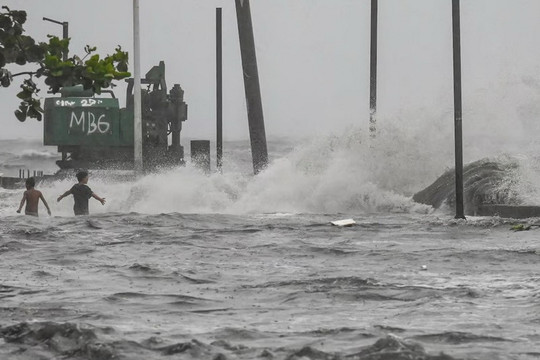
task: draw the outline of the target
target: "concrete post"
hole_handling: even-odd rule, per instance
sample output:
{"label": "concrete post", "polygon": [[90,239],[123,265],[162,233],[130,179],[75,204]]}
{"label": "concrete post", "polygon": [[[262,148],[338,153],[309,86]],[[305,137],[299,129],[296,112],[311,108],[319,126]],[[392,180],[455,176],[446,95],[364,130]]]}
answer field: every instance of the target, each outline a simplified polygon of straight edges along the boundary
{"label": "concrete post", "polygon": [[210,157],[210,140],[192,140],[190,144],[191,146],[191,161],[198,167],[202,169],[205,173],[209,174],[211,170]]}

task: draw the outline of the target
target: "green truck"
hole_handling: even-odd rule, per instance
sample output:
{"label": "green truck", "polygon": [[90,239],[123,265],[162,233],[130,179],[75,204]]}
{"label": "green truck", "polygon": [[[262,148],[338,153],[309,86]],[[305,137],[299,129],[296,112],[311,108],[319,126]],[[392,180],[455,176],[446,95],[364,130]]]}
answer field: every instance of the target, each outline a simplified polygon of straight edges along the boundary
{"label": "green truck", "polygon": [[[66,87],[61,90],[61,97],[47,98],[44,105],[44,145],[57,146],[63,158],[56,162],[61,169],[134,169],[134,148],[133,79],[128,79],[126,107],[120,108],[119,101],[110,90],[109,97],[96,97],[92,92],[81,87]],[[165,65],[163,60],[158,66],[154,66],[141,81],[142,123],[143,162],[146,170],[153,170],[160,167],[180,165],[184,163],[184,151],[180,141],[182,123],[187,120],[187,105],[184,100],[184,92],[178,83],[168,92],[165,80]]]}

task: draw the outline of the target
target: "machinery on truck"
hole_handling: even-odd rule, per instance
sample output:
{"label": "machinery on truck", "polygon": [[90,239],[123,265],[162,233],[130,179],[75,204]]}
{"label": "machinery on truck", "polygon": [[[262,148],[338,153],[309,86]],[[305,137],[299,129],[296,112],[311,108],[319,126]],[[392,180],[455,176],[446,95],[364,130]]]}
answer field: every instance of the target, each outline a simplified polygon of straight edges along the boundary
{"label": "machinery on truck", "polygon": [[[130,170],[134,168],[134,122],[133,97],[134,79],[127,79],[126,108],[120,108],[118,100],[112,91],[102,91],[110,97],[102,96],[98,97],[90,90],[85,90],[80,86],[62,88],[60,97],[46,98],[44,106],[44,145],[57,146],[62,158],[56,162],[60,169],[103,169]],[[182,123],[187,120],[187,105],[184,100],[184,92],[178,83],[168,91],[165,78],[165,65],[162,61],[149,71],[141,81],[142,135],[143,162],[145,170],[150,171],[160,167],[180,165],[184,164],[184,149],[180,142]]]}

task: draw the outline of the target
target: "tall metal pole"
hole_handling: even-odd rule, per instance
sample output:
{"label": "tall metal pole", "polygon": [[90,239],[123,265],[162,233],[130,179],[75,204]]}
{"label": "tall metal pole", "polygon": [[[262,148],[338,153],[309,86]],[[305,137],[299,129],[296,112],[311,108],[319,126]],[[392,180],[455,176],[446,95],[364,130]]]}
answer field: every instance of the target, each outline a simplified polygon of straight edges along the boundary
{"label": "tall metal pole", "polygon": [[460,0],[452,0],[452,17],[453,39],[453,62],[454,84],[454,114],[455,136],[455,169],[456,191],[456,213],[455,218],[460,218],[464,219],[463,188],[463,166],[462,131],[462,100],[461,77],[461,61],[460,38]]}
{"label": "tall metal pole", "polygon": [[370,54],[370,122],[369,129],[371,137],[375,137],[376,127],[376,111],[377,89],[377,41],[378,19],[378,0],[371,0],[371,31]]}
{"label": "tall metal pole", "polygon": [[143,171],[142,142],[142,122],[141,99],[141,88],[140,65],[140,43],[139,20],[139,0],[133,0],[133,25],[134,47],[134,163],[135,171],[139,173]]}
{"label": "tall metal pole", "polygon": [[222,8],[216,8],[216,122],[217,120],[216,129],[217,134],[216,136],[217,168],[219,172],[222,172],[223,139],[222,134]]}
{"label": "tall metal pole", "polygon": [[235,0],[242,62],[245,92],[247,107],[249,127],[254,173],[257,174],[267,166],[268,162],[268,156],[266,139],[262,104],[258,72],[254,38],[251,14],[249,0]]}
{"label": "tall metal pole", "polygon": [[[45,17],[42,18],[44,19],[42,20],[47,21],[61,25],[62,25],[63,29],[63,39],[66,40],[69,38],[69,30],[68,32],[69,23],[64,21],[65,22],[62,22]],[[63,53],[62,59],[64,60],[62,61],[67,61],[68,55],[68,50],[66,49]]]}
{"label": "tall metal pole", "polygon": [[[66,40],[69,38],[68,33],[69,33],[68,28],[68,22],[64,22],[62,23],[63,31],[63,39]],[[67,61],[68,57],[68,50],[66,49],[63,53],[63,60],[64,62]]]}

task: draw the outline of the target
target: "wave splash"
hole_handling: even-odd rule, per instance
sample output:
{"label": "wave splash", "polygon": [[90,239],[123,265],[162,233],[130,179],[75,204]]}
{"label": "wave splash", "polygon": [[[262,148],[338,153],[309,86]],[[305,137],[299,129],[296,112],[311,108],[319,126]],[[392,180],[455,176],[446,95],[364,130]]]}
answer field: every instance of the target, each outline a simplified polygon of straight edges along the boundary
{"label": "wave splash", "polygon": [[[399,125],[400,118],[386,119],[374,139],[359,127],[351,127],[341,134],[322,136],[303,141],[291,147],[292,142],[276,142],[272,162],[256,178],[251,174],[248,145],[231,146],[226,154],[223,174],[217,173],[205,174],[190,163],[185,167],[171,169],[122,182],[109,180],[98,173],[91,174],[89,186],[108,202],[104,207],[91,201],[91,213],[120,212],[134,212],[150,214],[165,213],[217,213],[236,214],[259,213],[304,213],[361,214],[382,212],[387,213],[429,213],[435,210],[430,203],[422,204],[413,200],[412,195],[426,187],[452,165],[453,158],[447,129],[442,127],[440,116],[430,123],[426,121],[428,114],[405,127]],[[512,194],[530,204],[540,200],[538,178],[540,160],[520,154],[517,166],[506,166],[503,157],[493,159],[512,171],[501,185],[507,186]],[[53,183],[39,185],[53,207],[53,213],[60,215],[72,215],[70,198],[57,205],[53,200],[71,187],[75,180],[71,179],[57,180]],[[0,190],[0,198],[8,198],[15,204],[19,199]],[[430,133],[430,137],[420,137],[418,133]],[[0,208],[0,214],[8,211]]]}
{"label": "wave splash", "polygon": [[[314,139],[295,148],[289,153],[275,160],[256,177],[238,168],[225,169],[223,175],[216,173],[206,176],[192,166],[174,169],[163,173],[148,175],[129,184],[103,184],[108,190],[119,196],[108,210],[122,212],[132,211],[146,213],[166,212],[205,213],[314,213],[429,212],[431,207],[415,203],[410,197],[416,185],[419,175],[408,166],[403,166],[404,160],[382,161],[389,156],[383,145],[372,149],[360,130],[353,130],[342,136],[332,136]],[[402,176],[388,176],[399,172]],[[402,153],[406,158],[413,155]]]}
{"label": "wave splash", "polygon": [[[383,212],[428,212],[430,208],[416,203],[409,198],[418,178],[417,172],[411,171],[410,166],[403,166],[404,160],[393,159],[384,143],[373,146],[360,129],[351,129],[341,136],[329,136],[312,139],[298,145],[291,151],[275,159],[262,173],[254,177],[246,166],[234,161],[244,158],[244,154],[232,154],[229,163],[225,163],[224,173],[205,174],[191,164],[181,168],[176,168],[122,182],[112,181],[95,173],[91,175],[89,185],[95,193],[108,199],[105,207],[91,203],[91,213],[113,212],[166,213],[230,213],[234,214],[257,213],[354,213]],[[75,181],[75,177],[38,186],[53,205],[53,214],[68,215],[72,214],[70,198],[57,205],[52,200],[69,189]],[[402,152],[404,158],[414,155]],[[250,149],[245,147],[241,149],[244,153]],[[399,172],[401,176],[388,176]]]}

